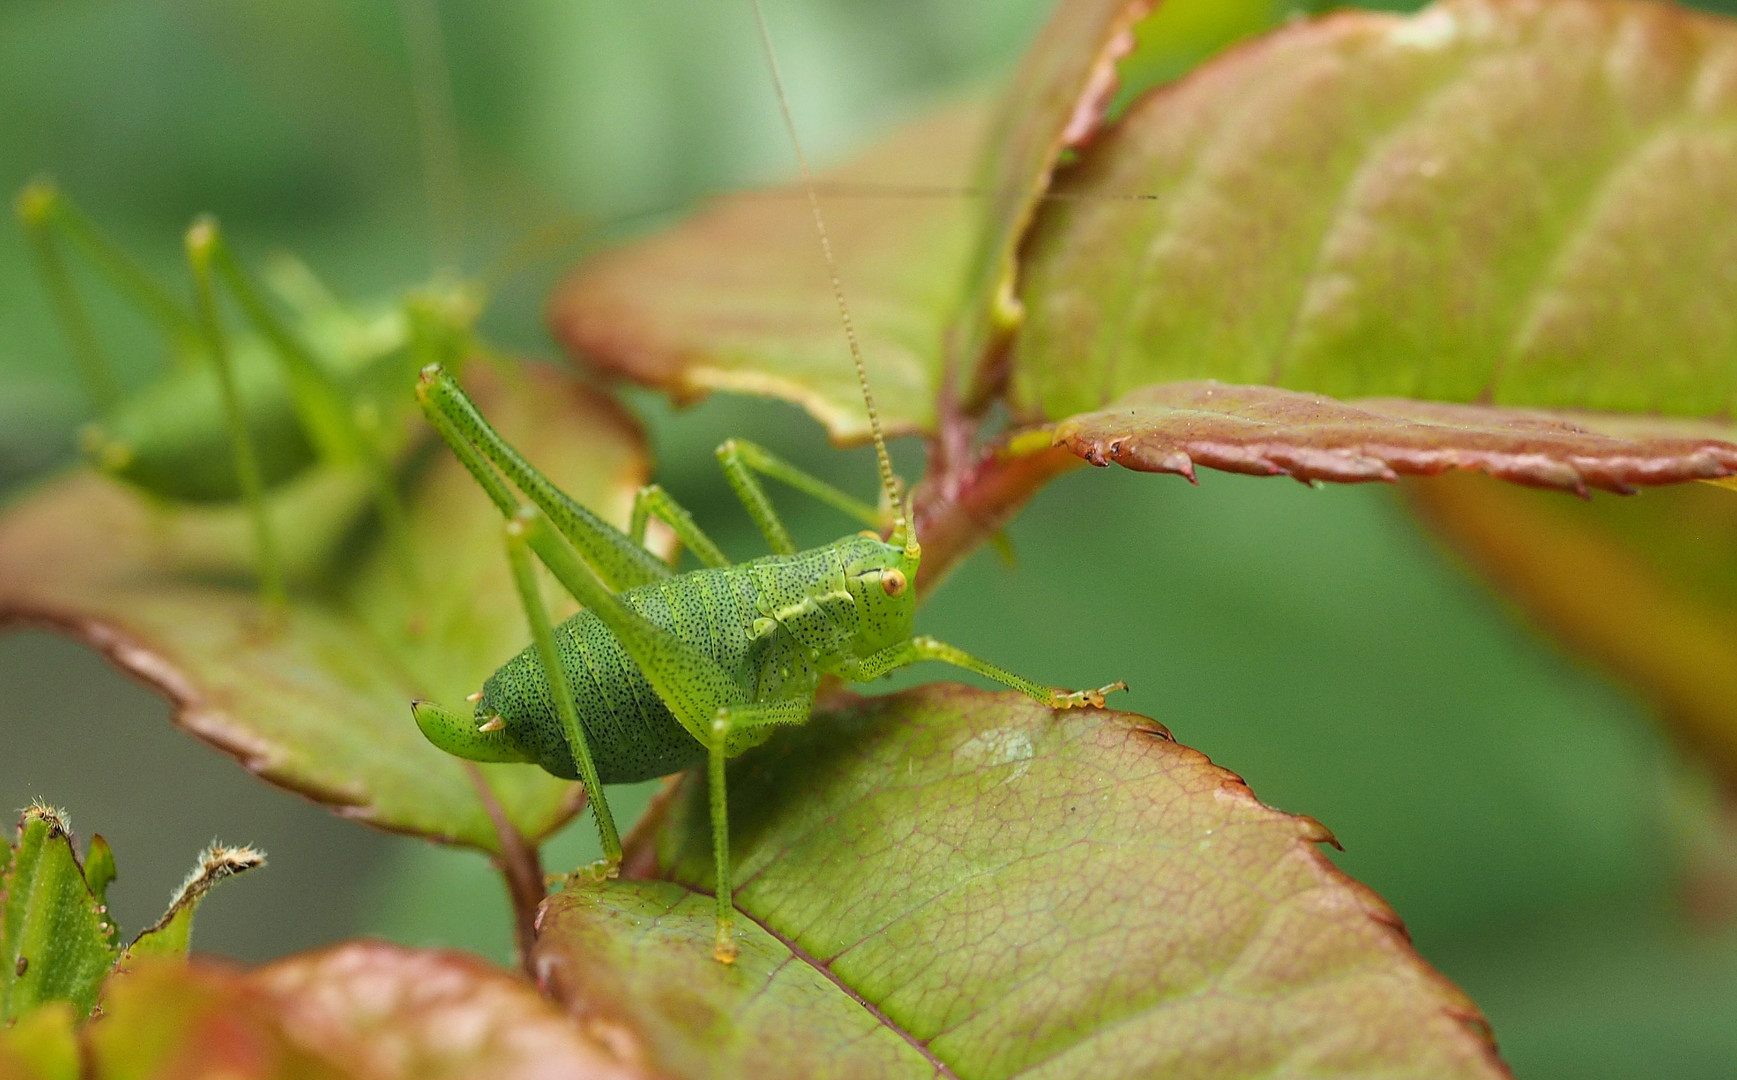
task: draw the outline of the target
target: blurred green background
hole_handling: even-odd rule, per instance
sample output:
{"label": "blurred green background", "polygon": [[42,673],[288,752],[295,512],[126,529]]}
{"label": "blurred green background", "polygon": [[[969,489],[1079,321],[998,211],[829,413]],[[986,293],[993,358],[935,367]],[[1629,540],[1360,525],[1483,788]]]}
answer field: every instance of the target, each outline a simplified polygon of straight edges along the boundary
{"label": "blurred green background", "polygon": [[[1683,892],[1729,851],[1706,780],[1672,752],[1641,705],[1521,625],[1411,522],[1395,492],[1204,474],[1201,486],[1111,469],[1071,474],[1041,495],[1011,529],[1017,565],[980,553],[925,609],[924,629],[1047,682],[1085,685],[1124,677],[1134,689],[1120,705],[1156,716],[1281,808],[1321,818],[1346,846],[1339,863],[1397,907],[1424,953],[1480,1002],[1520,1077],[1729,1077],[1737,1075],[1737,926],[1690,913]],[[5,0],[0,5],[0,179],[9,191],[46,170],[132,248],[174,275],[181,231],[197,211],[218,212],[246,255],[293,250],[349,297],[388,295],[430,272],[432,233],[400,7],[383,0]],[[712,0],[506,0],[441,6],[463,183],[464,268],[496,274],[487,335],[529,357],[555,358],[539,320],[542,297],[575,246],[536,260],[510,254],[528,235],[576,218],[601,226],[589,243],[652,225],[707,192],[789,175],[791,163],[745,4]],[[264,785],[168,725],[166,706],[78,646],[37,631],[0,635],[0,803],[48,799],[115,843],[122,875],[112,895],[125,928],[151,921],[201,845],[215,837],[265,846],[272,866],[231,886],[200,915],[200,948],[253,960],[359,933],[508,954],[509,928],[501,890],[482,857],[374,833]],[[1047,0],[768,0],[799,122],[817,158],[833,157],[959,86],[1003,71],[1047,12]],[[66,458],[86,409],[15,230],[0,227],[0,484],[11,494]],[[864,491],[873,476],[865,453],[829,451],[816,426],[784,404],[717,398],[685,413],[630,391],[651,435],[660,479],[739,557],[760,551],[754,532],[717,473],[710,449],[728,435],[748,435]],[[147,379],[159,359],[143,324],[105,298],[98,315],[132,385]],[[795,500],[785,503],[801,539],[825,541],[846,525]],[[587,819],[548,849],[551,870],[592,857]],[[1226,0],[1212,10],[1240,19],[1269,0]],[[920,474],[920,447],[894,448],[907,477]],[[622,793],[617,812],[630,817],[645,789]]]}

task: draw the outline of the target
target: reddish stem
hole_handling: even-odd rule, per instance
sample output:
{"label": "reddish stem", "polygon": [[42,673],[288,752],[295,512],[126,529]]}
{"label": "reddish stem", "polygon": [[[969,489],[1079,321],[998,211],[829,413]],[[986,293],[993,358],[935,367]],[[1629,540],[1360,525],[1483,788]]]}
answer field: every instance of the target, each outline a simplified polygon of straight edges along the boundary
{"label": "reddish stem", "polygon": [[919,596],[928,595],[963,558],[1005,526],[1032,495],[1053,478],[1082,464],[1081,459],[1061,447],[1045,446],[1014,452],[1006,441],[989,446],[971,461],[959,453],[958,445],[946,445],[952,433],[944,431],[931,449],[938,469],[922,482],[917,492],[914,514],[923,549],[923,562],[917,585]]}
{"label": "reddish stem", "polygon": [[630,880],[655,878],[657,874],[656,837],[666,819],[675,800],[681,784],[688,773],[684,772],[666,777],[663,785],[624,840],[620,877]]}
{"label": "reddish stem", "polygon": [[505,883],[515,920],[515,946],[517,961],[528,977],[534,980],[533,951],[536,939],[536,918],[538,909],[545,896],[545,883],[538,849],[528,841],[508,816],[481,771],[474,763],[464,762],[464,767],[474,786],[495,831],[500,849],[492,858]]}

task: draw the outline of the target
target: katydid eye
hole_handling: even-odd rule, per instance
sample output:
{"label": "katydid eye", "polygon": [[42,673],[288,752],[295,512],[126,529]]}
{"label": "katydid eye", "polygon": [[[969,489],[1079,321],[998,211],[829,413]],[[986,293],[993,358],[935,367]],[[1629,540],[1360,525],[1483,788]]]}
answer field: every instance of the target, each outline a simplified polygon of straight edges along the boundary
{"label": "katydid eye", "polygon": [[895,569],[882,572],[881,583],[888,596],[896,597],[902,594],[907,586],[907,579],[903,572]]}

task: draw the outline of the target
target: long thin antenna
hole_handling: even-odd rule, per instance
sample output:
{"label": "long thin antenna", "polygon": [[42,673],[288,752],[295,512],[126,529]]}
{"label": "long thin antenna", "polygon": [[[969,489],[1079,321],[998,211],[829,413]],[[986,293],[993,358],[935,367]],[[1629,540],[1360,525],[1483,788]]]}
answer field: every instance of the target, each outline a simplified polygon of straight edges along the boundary
{"label": "long thin antenna", "polygon": [[875,447],[881,482],[889,504],[893,509],[900,527],[896,532],[903,532],[903,514],[877,411],[867,377],[865,363],[833,253],[815,185],[792,114],[775,51],[760,0],[750,0],[764,52],[767,58],[783,120],[796,155],[811,210],[816,231],[825,259],[832,289],[840,315],[866,408]]}
{"label": "long thin antenna", "polygon": [[433,0],[399,0],[412,72],[412,89],[418,124],[435,267],[436,273],[457,274],[463,257],[464,190],[455,132],[456,124],[444,39],[439,12]]}

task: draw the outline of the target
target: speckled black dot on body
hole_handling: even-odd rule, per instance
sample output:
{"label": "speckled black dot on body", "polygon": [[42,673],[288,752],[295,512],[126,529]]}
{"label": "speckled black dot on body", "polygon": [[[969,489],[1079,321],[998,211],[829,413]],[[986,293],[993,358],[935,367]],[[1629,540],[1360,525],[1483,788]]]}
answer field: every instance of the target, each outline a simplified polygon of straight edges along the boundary
{"label": "speckled black dot on body", "polygon": [[[866,538],[728,567],[698,570],[624,592],[621,601],[647,620],[699,649],[723,670],[745,701],[812,696],[820,673],[844,656],[879,647],[881,633],[909,634],[908,614],[901,627],[877,616],[865,641],[863,611],[846,579],[864,567],[900,557],[896,549]],[[582,611],[555,628],[555,642],[600,779],[605,784],[635,782],[679,772],[705,761],[706,749],[673,715],[613,633],[594,612]],[[534,646],[529,646],[486,680],[477,715],[501,715],[509,737],[551,774],[577,780],[577,771]],[[770,729],[731,738],[732,754],[769,736]]]}

